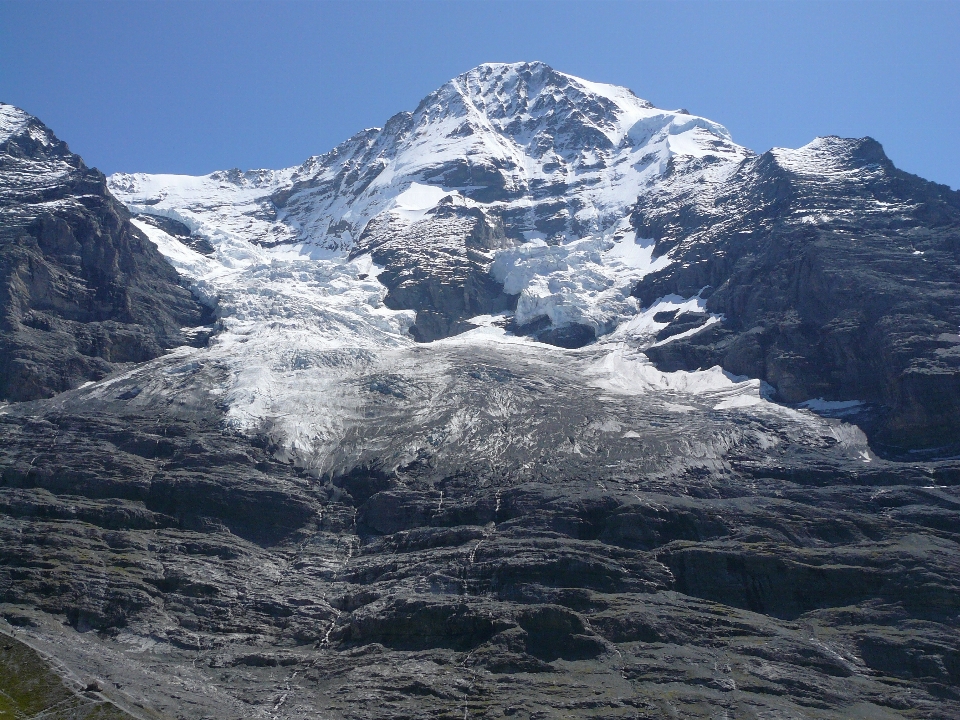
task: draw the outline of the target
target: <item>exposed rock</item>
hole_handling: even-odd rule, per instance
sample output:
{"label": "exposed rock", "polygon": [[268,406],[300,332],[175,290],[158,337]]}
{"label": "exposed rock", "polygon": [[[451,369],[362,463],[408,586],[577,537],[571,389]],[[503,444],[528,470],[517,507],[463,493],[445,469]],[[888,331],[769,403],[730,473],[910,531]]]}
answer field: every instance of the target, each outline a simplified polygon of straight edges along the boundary
{"label": "exposed rock", "polygon": [[448,197],[431,210],[424,220],[410,224],[390,215],[371,221],[366,227],[353,256],[371,252],[374,263],[385,268],[378,278],[389,290],[384,302],[389,308],[416,310],[416,322],[409,330],[419,342],[427,342],[459,333],[473,327],[465,320],[478,315],[501,312],[515,307],[517,298],[504,293],[503,287],[489,275],[492,251],[508,244],[501,221],[476,207],[465,206]]}
{"label": "exposed rock", "polygon": [[[78,672],[94,675],[145,705],[178,717],[309,717],[318,710],[342,718],[502,716],[711,717],[721,708],[758,718],[770,713],[800,717],[946,717],[957,713],[960,508],[956,462],[862,462],[857,449],[837,442],[838,421],[716,412],[712,400],[677,416],[670,396],[616,397],[576,382],[582,371],[548,359],[420,345],[448,359],[434,404],[476,409],[478,441],[447,446],[401,461],[419,434],[437,431],[415,396],[383,396],[372,378],[359,382],[368,414],[388,397],[396,414],[367,437],[368,454],[346,473],[317,479],[271,456],[271,441],[222,432],[217,406],[201,390],[216,387],[213,367],[187,377],[163,372],[163,358],[115,382],[108,393],[88,388],[48,401],[9,407],[3,421],[0,613]],[[193,404],[169,402],[153,388],[127,398],[148,377],[171,377]],[[502,431],[522,441],[491,465],[484,459]],[[499,407],[532,407],[540,407],[503,427]],[[639,432],[632,440],[596,421],[605,416]],[[577,436],[579,453],[562,449],[569,436]],[[691,451],[685,438],[699,438],[704,444]]]}
{"label": "exposed rock", "polygon": [[90,169],[38,120],[9,105],[0,104],[3,128],[0,132],[0,399],[19,401],[51,396],[86,381],[103,377],[120,363],[143,362],[186,340],[180,328],[202,324],[209,315],[180,284],[177,274],[142,233],[130,224],[128,211],[107,190],[105,177],[98,170]]}
{"label": "exposed rock", "polygon": [[875,141],[822,138],[799,150],[774,150],[744,162],[737,172],[708,189],[692,188],[680,181],[640,200],[632,218],[639,234],[656,239],[656,251],[675,260],[670,266],[641,280],[634,293],[647,306],[665,294],[703,295],[708,311],[723,314],[724,321],[694,335],[651,348],[647,355],[663,370],[694,369],[718,364],[735,374],[761,378],[775,387],[779,399],[790,404],[817,398],[836,401],[859,400],[883,409],[877,420],[864,423],[876,443],[892,452],[957,444],[960,431],[960,193],[897,170]]}

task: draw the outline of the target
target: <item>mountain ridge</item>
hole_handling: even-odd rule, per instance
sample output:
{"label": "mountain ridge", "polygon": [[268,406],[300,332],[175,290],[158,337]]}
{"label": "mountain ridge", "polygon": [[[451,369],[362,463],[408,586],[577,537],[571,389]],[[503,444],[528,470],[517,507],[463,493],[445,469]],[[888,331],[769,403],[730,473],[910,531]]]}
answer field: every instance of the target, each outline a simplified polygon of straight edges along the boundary
{"label": "mountain ridge", "polygon": [[0,399],[25,400],[54,395],[88,380],[100,379],[122,363],[146,361],[187,340],[182,327],[201,325],[206,319],[204,311],[180,285],[179,277],[145,236],[129,223],[129,213],[108,191],[105,176],[89,168],[39,120],[11,106],[0,103],[0,307],[3,313],[0,345]]}
{"label": "mountain ridge", "polygon": [[[0,626],[58,661],[58,673],[88,678],[152,716],[266,720],[470,717],[569,718],[942,718],[960,715],[960,461],[936,440],[937,413],[952,402],[948,384],[934,387],[933,403],[873,403],[906,372],[940,362],[950,379],[954,290],[954,196],[892,169],[870,140],[819,139],[805,149],[757,154],[733,144],[713,123],[532,64],[484,65],[445,85],[453,109],[430,102],[293,169],[186,176],[114,175],[109,181],[120,229],[192,291],[216,317],[209,341],[178,346],[51,397],[0,405]],[[909,453],[885,452],[882,434],[905,424],[916,433]],[[69,172],[47,190],[82,205]],[[460,86],[485,97],[482,112],[461,101]],[[37,261],[63,262],[49,243]],[[836,385],[856,387],[859,397],[826,392]],[[18,179],[0,162],[0,184]]]}

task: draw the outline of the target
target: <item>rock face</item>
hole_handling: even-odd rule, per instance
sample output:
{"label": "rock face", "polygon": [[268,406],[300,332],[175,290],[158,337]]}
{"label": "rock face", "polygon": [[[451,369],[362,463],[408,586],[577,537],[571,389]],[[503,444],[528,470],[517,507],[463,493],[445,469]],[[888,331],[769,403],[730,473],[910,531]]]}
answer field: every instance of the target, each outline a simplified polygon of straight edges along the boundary
{"label": "rock face", "polygon": [[361,452],[349,470],[319,478],[277,458],[268,438],[225,433],[217,404],[224,372],[216,361],[183,369],[183,359],[163,357],[113,382],[14,407],[1,417],[0,614],[79,675],[93,675],[145,706],[182,718],[383,718],[472,717],[714,717],[724,711],[748,718],[951,717],[959,713],[960,465],[953,461],[900,464],[869,457],[864,438],[847,426],[792,411],[758,412],[724,394],[692,396],[678,390],[638,396],[583,384],[592,363],[530,342],[512,348],[431,344],[416,348],[425,379],[375,373],[356,378]]}
{"label": "rock face", "polygon": [[385,268],[378,278],[389,290],[384,299],[386,306],[397,310],[408,309],[416,311],[416,320],[409,330],[417,341],[427,342],[457,334],[472,326],[464,320],[475,316],[513,310],[518,298],[505,294],[503,287],[489,273],[494,250],[510,245],[499,217],[492,217],[481,208],[468,206],[451,195],[442,200],[419,221],[408,225],[396,217],[377,218],[369,222],[353,254],[354,258],[369,252],[374,263]]}
{"label": "rock face", "polygon": [[[960,462],[942,447],[957,442],[951,381],[956,368],[956,193],[895,171],[874,142],[822,139],[803,149],[754,155],[707,119],[657,109],[625,90],[571,78],[540,63],[482,66],[444,85],[416,108],[288,171],[217,172],[205,177],[117,175],[108,184],[136,216],[97,192],[67,196],[61,204],[113,208],[117,232],[89,235],[88,253],[113,251],[122,270],[126,247],[156,248],[198,295],[217,305],[217,332],[204,347],[182,346],[57,396],[0,406],[0,627],[54,659],[53,669],[137,717],[298,719],[303,718],[952,718],[960,715]],[[126,269],[116,275],[133,309],[183,289]],[[30,200],[5,205],[10,218],[39,212]],[[9,194],[31,185],[6,172]],[[139,272],[156,257],[143,251],[131,266]],[[895,448],[923,449],[902,462]]]}
{"label": "rock face", "polygon": [[639,234],[656,239],[656,252],[675,260],[669,267],[645,277],[634,291],[644,305],[670,293],[706,297],[706,309],[724,316],[724,322],[650,350],[646,354],[663,370],[691,369],[720,365],[731,372],[764,379],[774,387],[781,401],[796,403],[815,398],[837,401],[858,400],[873,405],[876,417],[865,422],[877,444],[892,450],[955,445],[960,433],[960,193],[895,169],[876,141],[821,138],[796,151],[776,149],[743,163],[738,171],[703,194],[668,183],[659,193],[641,198],[632,218]]}
{"label": "rock face", "polygon": [[201,325],[206,313],[180,284],[176,273],[141,232],[129,223],[129,212],[109,194],[103,174],[88,168],[39,121],[10,105],[0,104],[0,343],[0,399],[19,401],[54,395],[88,380],[101,378],[120,363],[143,362],[184,341],[181,327]]}

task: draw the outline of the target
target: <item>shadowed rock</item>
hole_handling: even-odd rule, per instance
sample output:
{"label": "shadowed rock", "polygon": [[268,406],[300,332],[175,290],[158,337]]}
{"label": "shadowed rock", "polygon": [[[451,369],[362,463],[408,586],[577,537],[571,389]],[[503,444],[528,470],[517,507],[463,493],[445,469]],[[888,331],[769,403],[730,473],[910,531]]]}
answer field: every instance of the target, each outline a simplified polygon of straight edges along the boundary
{"label": "shadowed rock", "polygon": [[180,283],[177,274],[144,235],[129,222],[129,213],[107,190],[105,177],[98,170],[90,169],[39,121],[10,105],[0,104],[7,129],[0,137],[0,399],[19,401],[51,396],[88,380],[101,378],[121,363],[144,362],[187,340],[181,328],[207,323],[209,314]]}

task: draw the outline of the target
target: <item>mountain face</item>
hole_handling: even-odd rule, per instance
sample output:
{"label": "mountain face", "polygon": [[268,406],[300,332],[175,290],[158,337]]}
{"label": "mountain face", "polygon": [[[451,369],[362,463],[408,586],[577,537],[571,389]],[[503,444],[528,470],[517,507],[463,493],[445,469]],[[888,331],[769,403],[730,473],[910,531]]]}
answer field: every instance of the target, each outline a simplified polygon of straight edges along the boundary
{"label": "mountain face", "polygon": [[[661,111],[622,88],[592,83],[559,73],[541,63],[483,66],[449,82],[423,100],[414,112],[397,114],[380,130],[366,130],[328,153],[283,171],[219,172],[202,178],[118,174],[110,177],[110,190],[136,211],[176,218],[204,235],[256,242],[259,246],[302,243],[357,254],[367,252],[383,268],[388,307],[417,311],[413,336],[429,341],[463,330],[471,316],[511,309],[517,303],[502,294],[520,296],[515,318],[520,326],[546,318],[552,326],[583,325],[578,334],[587,341],[615,327],[624,309],[590,301],[591,286],[569,295],[544,287],[532,287],[518,274],[488,283],[493,249],[516,246],[520,264],[541,264],[538,256],[566,253],[571,241],[591,237],[608,249],[629,230],[628,211],[643,189],[663,176],[672,163],[682,165],[690,183],[729,167],[731,171],[749,152],[735,145],[720,125],[685,113]],[[440,277],[448,287],[470,286],[467,300],[453,300],[435,287]],[[478,241],[462,220],[469,214],[483,220]],[[707,156],[711,160],[704,169],[692,161]],[[415,280],[415,265],[429,270]]]}
{"label": "mountain face", "polygon": [[864,413],[863,424],[882,448],[897,450],[956,445],[960,429],[960,193],[896,170],[876,141],[821,138],[798,150],[776,149],[745,162],[735,174],[712,186],[710,193],[699,193],[669,179],[658,193],[641,197],[632,218],[638,233],[656,240],[655,253],[679,260],[644,278],[633,291],[645,306],[668,293],[705,297],[707,310],[723,315],[725,322],[647,352],[660,369],[691,369],[720,365],[731,372],[761,378],[776,388],[779,399],[793,404],[817,397],[835,401],[856,400],[873,406],[874,417]]}
{"label": "mountain face", "polygon": [[[0,410],[0,628],[55,659],[63,676],[100,679],[88,697],[138,717],[220,718],[637,717],[945,718],[960,715],[960,464],[957,460],[958,193],[895,170],[875,141],[820,138],[804,148],[756,154],[735,144],[720,124],[679,111],[662,111],[624,89],[580,80],[538,63],[482,65],[439,88],[416,107],[295,168],[188,176],[117,174],[103,182],[30,116],[8,108],[2,232],[33,252],[24,266],[57,268],[62,300],[38,309],[55,320],[156,333],[153,356],[101,358],[109,377],[47,397],[37,391]],[[65,309],[116,295],[131,314],[78,320]],[[197,301],[216,315],[215,332],[201,348],[184,343],[181,328],[202,322]],[[2,335],[33,353],[53,345],[20,320]],[[77,261],[40,231],[58,217],[80,245]],[[16,319],[25,300],[4,300],[3,312]],[[97,252],[117,258],[113,266],[82,259]]]}
{"label": "mountain face", "polygon": [[109,194],[103,174],[89,168],[36,119],[9,105],[0,104],[0,367],[0,399],[18,401],[47,397],[87,381],[101,378],[122,363],[144,362],[185,341],[182,327],[200,325],[205,311],[179,283],[179,277],[148,240],[129,223],[129,212]]}

